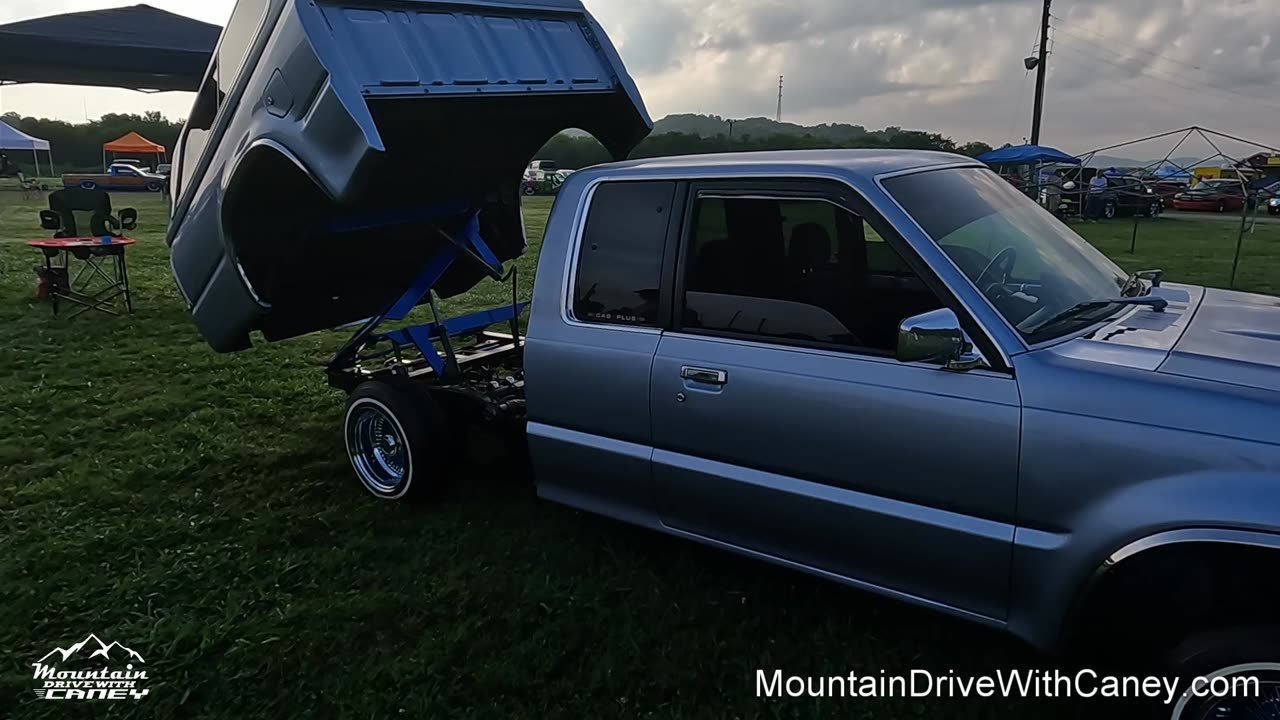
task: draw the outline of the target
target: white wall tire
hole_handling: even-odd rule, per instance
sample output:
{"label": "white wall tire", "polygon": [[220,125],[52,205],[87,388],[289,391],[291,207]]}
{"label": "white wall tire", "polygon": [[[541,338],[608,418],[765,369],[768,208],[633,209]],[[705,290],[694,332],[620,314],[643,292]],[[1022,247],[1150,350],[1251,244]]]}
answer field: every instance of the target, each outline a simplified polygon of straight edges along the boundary
{"label": "white wall tire", "polygon": [[[1184,680],[1183,693],[1171,709],[1171,720],[1280,720],[1280,628],[1263,626],[1205,632],[1189,638],[1172,653],[1167,664],[1174,675]],[[1257,678],[1262,695],[1256,698],[1209,698],[1193,696],[1186,684],[1196,677],[1216,680],[1225,687],[1228,678]]]}
{"label": "white wall tire", "polygon": [[447,446],[447,438],[441,412],[427,393],[409,383],[390,383],[373,381],[360,385],[349,396],[343,424],[344,437],[349,460],[358,479],[365,490],[378,499],[393,501],[417,501],[437,497],[444,486],[443,472],[449,464],[433,455],[448,458],[458,451]]}

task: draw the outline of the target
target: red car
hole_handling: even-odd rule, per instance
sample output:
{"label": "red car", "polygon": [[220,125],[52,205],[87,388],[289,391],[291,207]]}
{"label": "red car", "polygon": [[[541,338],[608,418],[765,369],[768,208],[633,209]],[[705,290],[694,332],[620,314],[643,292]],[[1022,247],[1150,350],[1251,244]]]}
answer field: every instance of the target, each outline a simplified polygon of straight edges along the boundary
{"label": "red car", "polygon": [[1172,206],[1175,210],[1192,211],[1209,211],[1224,212],[1230,210],[1241,210],[1244,206],[1246,198],[1245,188],[1240,180],[1230,179],[1215,179],[1202,181],[1189,190],[1173,195]]}

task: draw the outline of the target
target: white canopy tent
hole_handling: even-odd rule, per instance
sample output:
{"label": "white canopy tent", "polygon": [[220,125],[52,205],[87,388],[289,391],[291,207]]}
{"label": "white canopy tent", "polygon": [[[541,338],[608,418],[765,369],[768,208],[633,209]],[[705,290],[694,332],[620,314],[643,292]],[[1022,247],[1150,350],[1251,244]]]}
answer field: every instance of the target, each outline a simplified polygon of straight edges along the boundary
{"label": "white canopy tent", "polygon": [[0,151],[32,151],[35,162],[35,177],[40,177],[39,152],[48,152],[49,168],[52,173],[53,158],[49,142],[26,134],[1,121],[0,123]]}

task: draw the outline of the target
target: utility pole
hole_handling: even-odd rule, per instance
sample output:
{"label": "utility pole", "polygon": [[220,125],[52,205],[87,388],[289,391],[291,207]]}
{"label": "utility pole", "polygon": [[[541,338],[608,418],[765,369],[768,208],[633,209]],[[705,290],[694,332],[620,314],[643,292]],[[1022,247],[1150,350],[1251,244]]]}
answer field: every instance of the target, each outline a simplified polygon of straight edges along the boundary
{"label": "utility pole", "polygon": [[728,138],[730,142],[732,142],[734,129],[734,125],[736,122],[736,120],[730,119],[726,121],[728,125]]}
{"label": "utility pole", "polygon": [[1039,145],[1044,103],[1044,95],[1047,66],[1048,36],[1050,24],[1050,10],[1052,0],[1044,0],[1038,55],[1036,67],[1037,71],[1036,86],[1030,144]]}
{"label": "utility pole", "polygon": [[782,119],[783,99],[783,84],[784,76],[780,75],[778,85],[778,97],[776,117],[777,122],[781,123]]}

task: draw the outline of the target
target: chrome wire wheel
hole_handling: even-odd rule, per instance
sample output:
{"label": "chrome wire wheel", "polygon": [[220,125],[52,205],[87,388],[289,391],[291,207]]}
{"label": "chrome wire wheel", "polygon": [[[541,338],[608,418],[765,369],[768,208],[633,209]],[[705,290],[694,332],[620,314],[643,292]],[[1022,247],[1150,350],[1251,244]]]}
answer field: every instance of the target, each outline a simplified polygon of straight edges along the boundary
{"label": "chrome wire wheel", "polygon": [[1270,663],[1253,663],[1229,667],[1205,676],[1206,679],[1214,679],[1225,692],[1228,680],[1249,678],[1257,684],[1240,687],[1246,691],[1235,696],[1202,698],[1192,698],[1189,688],[1174,709],[1173,720],[1280,720],[1280,664]]}
{"label": "chrome wire wheel", "polygon": [[371,400],[365,400],[351,407],[347,423],[347,444],[352,463],[361,481],[373,492],[379,495],[395,497],[402,493],[411,471],[411,459],[406,436],[402,427],[385,406]]}

